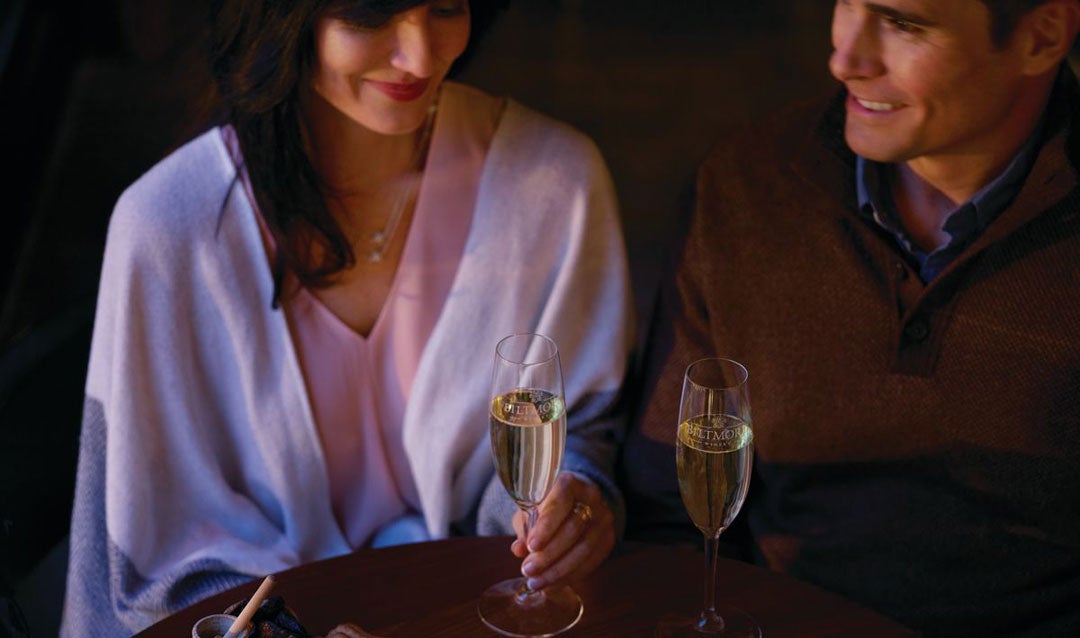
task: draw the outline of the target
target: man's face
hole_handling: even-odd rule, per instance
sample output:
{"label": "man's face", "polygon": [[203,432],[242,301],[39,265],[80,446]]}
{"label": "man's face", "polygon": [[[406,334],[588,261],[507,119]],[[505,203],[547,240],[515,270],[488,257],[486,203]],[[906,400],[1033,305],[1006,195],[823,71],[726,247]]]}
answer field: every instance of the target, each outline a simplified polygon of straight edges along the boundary
{"label": "man's face", "polygon": [[1017,97],[1022,90],[1019,57],[1009,45],[999,50],[991,41],[991,16],[980,0],[838,0],[834,9],[832,35],[834,50],[829,63],[831,73],[847,87],[845,139],[857,154],[879,162],[903,162],[922,159],[969,160],[994,151],[994,142],[1001,125],[1013,118]]}

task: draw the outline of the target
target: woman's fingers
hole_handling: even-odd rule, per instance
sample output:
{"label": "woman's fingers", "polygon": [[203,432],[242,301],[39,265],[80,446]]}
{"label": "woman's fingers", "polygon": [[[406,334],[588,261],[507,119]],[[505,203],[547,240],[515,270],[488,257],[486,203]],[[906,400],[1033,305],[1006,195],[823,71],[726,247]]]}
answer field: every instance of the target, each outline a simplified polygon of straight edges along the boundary
{"label": "woman's fingers", "polygon": [[325,638],[380,638],[367,632],[360,627],[352,623],[345,623],[335,627],[328,632]]}
{"label": "woman's fingers", "polygon": [[541,551],[551,540],[571,514],[576,503],[583,503],[592,509],[595,504],[603,505],[603,500],[598,488],[590,481],[572,473],[564,472],[558,478],[550,493],[540,505],[538,518],[534,528],[530,529],[527,541],[528,547],[531,552]]}
{"label": "woman's fingers", "polygon": [[589,480],[570,474],[563,474],[541,507],[536,526],[528,534],[528,556],[522,566],[523,575],[530,579],[530,586],[540,587],[567,582],[583,577],[593,570],[610,552],[614,545],[614,517],[597,488]]}
{"label": "woman's fingers", "polygon": [[539,587],[571,581],[587,574],[606,558],[613,548],[615,540],[613,515],[603,502],[599,501],[591,509],[591,518],[587,521],[583,514],[571,512],[555,535],[542,550],[530,553],[523,565],[523,573],[534,581],[530,584]]}
{"label": "woman's fingers", "polygon": [[589,529],[583,538],[572,546],[567,552],[561,555],[547,568],[529,579],[530,588],[537,589],[550,586],[566,584],[583,578],[593,571],[609,554],[614,544],[614,535],[610,528],[606,529],[597,526]]}
{"label": "woman's fingers", "polygon": [[531,553],[545,564],[551,564],[560,556],[568,551],[587,535],[591,529],[601,529],[606,528],[613,533],[612,515],[604,503],[599,500],[591,505],[583,502],[578,502],[572,506],[569,512],[556,529],[554,533],[540,549]]}

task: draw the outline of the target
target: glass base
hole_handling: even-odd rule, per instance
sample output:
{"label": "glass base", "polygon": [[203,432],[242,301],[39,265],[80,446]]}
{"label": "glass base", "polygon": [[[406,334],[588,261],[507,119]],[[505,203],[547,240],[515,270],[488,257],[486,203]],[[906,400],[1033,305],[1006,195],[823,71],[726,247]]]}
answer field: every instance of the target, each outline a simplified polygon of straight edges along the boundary
{"label": "glass base", "polygon": [[569,587],[555,587],[536,592],[527,592],[524,578],[516,578],[497,583],[482,594],[477,607],[480,618],[487,627],[500,634],[517,638],[544,638],[556,635],[575,626],[583,614],[583,605],[579,596]]}
{"label": "glass base", "polygon": [[[704,614],[691,618],[661,619],[655,634],[656,638],[701,638],[705,636],[728,638],[762,638],[762,631],[754,619],[745,612],[737,608],[726,605],[717,605],[716,614],[712,620],[707,620]],[[715,619],[722,619],[722,623]]]}

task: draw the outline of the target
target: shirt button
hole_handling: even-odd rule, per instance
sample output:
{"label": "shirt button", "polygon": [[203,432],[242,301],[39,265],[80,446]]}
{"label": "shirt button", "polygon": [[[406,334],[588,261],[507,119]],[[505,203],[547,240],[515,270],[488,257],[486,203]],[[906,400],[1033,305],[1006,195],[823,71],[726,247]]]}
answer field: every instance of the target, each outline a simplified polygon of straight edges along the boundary
{"label": "shirt button", "polygon": [[893,264],[893,270],[894,278],[898,281],[903,281],[907,276],[908,272],[904,264],[900,261],[894,261]]}
{"label": "shirt button", "polygon": [[920,319],[915,319],[908,323],[904,328],[904,333],[908,340],[915,343],[920,343],[924,341],[929,334],[929,329],[925,321]]}

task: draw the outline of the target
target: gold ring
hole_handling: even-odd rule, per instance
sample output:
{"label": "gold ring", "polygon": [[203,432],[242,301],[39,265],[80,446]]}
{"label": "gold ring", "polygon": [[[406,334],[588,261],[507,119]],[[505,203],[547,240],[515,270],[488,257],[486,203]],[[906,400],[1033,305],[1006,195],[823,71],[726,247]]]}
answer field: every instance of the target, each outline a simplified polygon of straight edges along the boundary
{"label": "gold ring", "polygon": [[592,520],[593,514],[590,506],[581,502],[575,502],[573,509],[573,514],[581,519],[583,523],[587,523]]}

